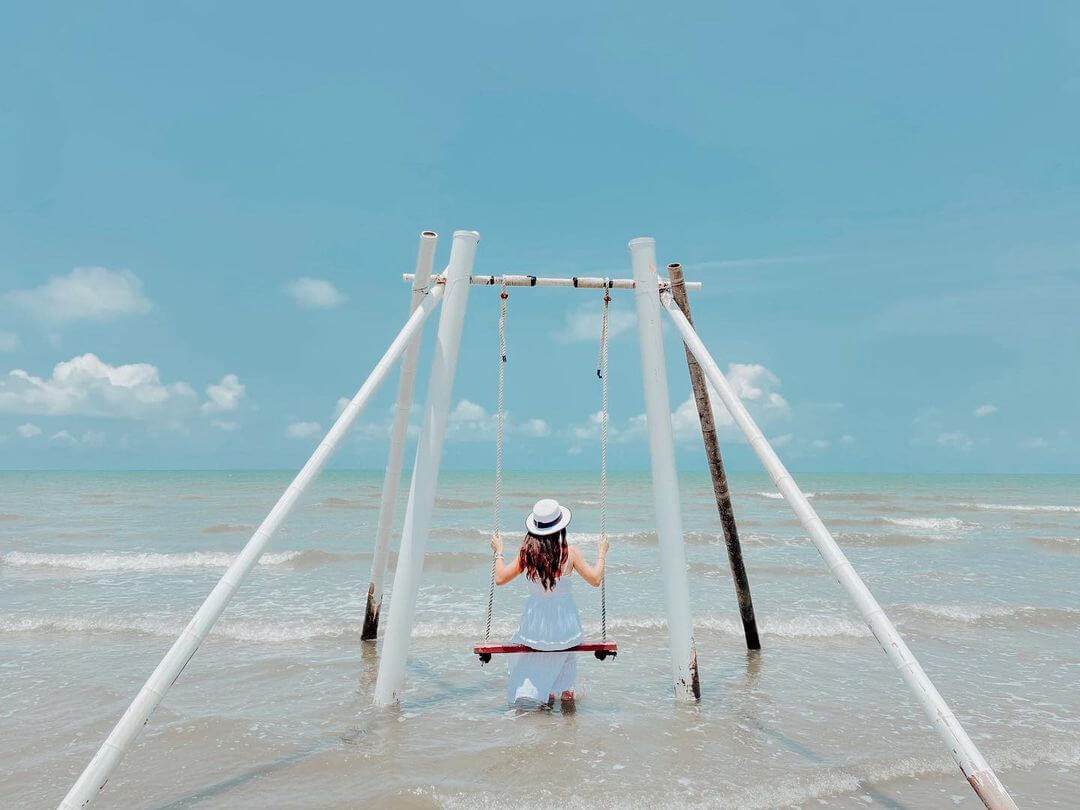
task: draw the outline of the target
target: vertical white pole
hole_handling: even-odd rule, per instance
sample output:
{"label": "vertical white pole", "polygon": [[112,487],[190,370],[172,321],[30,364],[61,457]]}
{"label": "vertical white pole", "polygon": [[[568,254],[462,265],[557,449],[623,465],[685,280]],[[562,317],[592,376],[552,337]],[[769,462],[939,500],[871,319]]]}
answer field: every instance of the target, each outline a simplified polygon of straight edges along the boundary
{"label": "vertical white pole", "polygon": [[285,520],[310,482],[315,479],[344,439],[353,424],[440,300],[443,291],[437,288],[432,291],[409,319],[358,391],[272,509],[242,549],[151,675],[60,804],[61,810],[72,810],[89,805],[108,780],[124,753],[148,722],[152,714],[189,662],[245,578],[256,564],[276,531]]}
{"label": "vertical white pole", "polygon": [[389,620],[385,634],[374,696],[376,705],[390,705],[398,701],[404,682],[405,669],[426,545],[429,535],[445,430],[449,410],[472,271],[479,234],[474,231],[456,231],[453,238],[449,263],[446,270],[444,304],[440,318],[408,503],[404,521],[390,604]]}
{"label": "vertical white pole", "polygon": [[971,786],[986,806],[992,810],[1016,810],[1015,804],[996,775],[952,712],[871,592],[859,576],[738,397],[675,301],[665,292],[664,305],[681,335],[687,348],[694,356],[785,500],[794,512],[840,585],[848,592],[881,646],[919,702]]}
{"label": "vertical white pole", "polygon": [[[390,536],[394,521],[397,494],[400,484],[404,449],[411,410],[418,357],[422,341],[420,332],[403,354],[393,422],[391,428],[389,449],[380,506],[365,617],[361,640],[375,640],[377,636],[385,575],[389,554]],[[426,230],[421,234],[411,295],[410,314],[417,308],[423,299],[431,276],[438,234]]]}
{"label": "vertical white pole", "polygon": [[656,525],[659,543],[673,676],[676,696],[685,699],[700,698],[700,687],[689,602],[689,591],[666,369],[660,320],[661,316],[655,253],[655,241],[649,237],[632,239],[629,244],[635,286],[634,293],[637,308],[643,379],[654,494]]}

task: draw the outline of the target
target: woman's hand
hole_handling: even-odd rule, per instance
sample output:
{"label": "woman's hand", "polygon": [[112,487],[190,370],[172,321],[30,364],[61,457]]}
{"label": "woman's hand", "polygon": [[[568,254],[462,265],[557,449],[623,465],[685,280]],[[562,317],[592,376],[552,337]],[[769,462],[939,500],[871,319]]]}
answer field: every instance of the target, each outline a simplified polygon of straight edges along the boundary
{"label": "woman's hand", "polygon": [[603,559],[605,558],[609,548],[609,542],[606,537],[601,537],[598,543],[598,559]]}
{"label": "woman's hand", "polygon": [[503,558],[503,542],[500,534],[495,534],[490,541],[490,545],[495,555],[493,563],[493,572],[496,585],[503,585],[515,578],[522,571],[519,553],[514,555],[511,563],[507,564]]}

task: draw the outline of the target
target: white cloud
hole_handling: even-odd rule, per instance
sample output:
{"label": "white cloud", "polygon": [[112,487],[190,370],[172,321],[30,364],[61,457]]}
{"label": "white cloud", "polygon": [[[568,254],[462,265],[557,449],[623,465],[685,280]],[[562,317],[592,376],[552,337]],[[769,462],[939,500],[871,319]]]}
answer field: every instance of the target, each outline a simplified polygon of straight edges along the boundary
{"label": "white cloud", "polygon": [[457,404],[454,409],[449,413],[449,422],[473,422],[488,419],[488,414],[486,410],[483,406],[462,398]]}
{"label": "white cloud", "polygon": [[235,431],[239,428],[239,424],[237,422],[218,419],[213,419],[210,424],[215,429],[227,432]]}
{"label": "white cloud", "polygon": [[293,439],[298,439],[309,438],[322,432],[320,423],[310,421],[291,423],[286,430],[287,437]]}
{"label": "white cloud", "polygon": [[100,446],[105,443],[105,432],[88,430],[83,433],[79,440],[80,444],[91,446]]}
{"label": "white cloud", "polygon": [[845,434],[840,437],[840,443],[846,445],[850,445],[854,444],[856,440],[851,434]]}
{"label": "white cloud", "polygon": [[[448,441],[491,441],[496,439],[498,430],[497,414],[489,412],[485,407],[467,399],[460,399],[448,415],[448,424],[446,437]],[[550,428],[544,420],[534,418],[518,423],[508,411],[505,415],[504,432],[507,436],[514,435],[532,438],[541,438],[550,434]]]}
{"label": "white cloud", "polygon": [[[760,364],[731,363],[728,367],[726,378],[734,391],[758,422],[763,423],[790,416],[790,406],[783,396],[773,389],[780,386],[780,379],[766,367]],[[672,415],[673,429],[678,440],[694,440],[700,438],[700,426],[695,399],[692,393],[676,409]],[[711,383],[708,387],[715,422],[719,433],[734,437],[736,432],[733,420]]]}
{"label": "white cloud", "polygon": [[19,347],[20,342],[17,334],[5,331],[0,331],[0,352],[13,352]]}
{"label": "white cloud", "polygon": [[22,438],[29,439],[41,434],[41,430],[37,425],[30,423],[25,423],[16,427],[16,431]]}
{"label": "white cloud", "polygon": [[[553,337],[561,343],[592,342],[599,344],[602,321],[602,306],[590,303],[565,312],[563,326],[557,331],[552,333]],[[609,341],[636,325],[636,315],[632,309],[625,309],[610,305],[609,310],[608,331]]]}
{"label": "white cloud", "polygon": [[1020,442],[1019,447],[1026,449],[1044,449],[1049,446],[1049,442],[1044,437],[1030,437]]}
{"label": "white cloud", "polygon": [[522,423],[518,428],[518,432],[525,436],[537,438],[541,438],[550,435],[551,431],[550,427],[546,421],[542,419],[531,419]]}
{"label": "white cloud", "polygon": [[333,417],[335,420],[340,416],[351,401],[351,399],[347,397],[341,397],[336,401]]}
{"label": "white cloud", "polygon": [[[447,439],[460,441],[481,440],[492,440],[496,438],[497,432],[497,418],[495,414],[490,414],[483,406],[466,399],[461,399],[448,415]],[[503,429],[509,432],[509,425],[505,425]]]}
{"label": "white cloud", "polygon": [[330,309],[338,307],[348,299],[329,281],[307,277],[302,277],[285,285],[285,291],[300,305],[306,308],[323,309]]}
{"label": "white cloud", "polygon": [[812,446],[816,449],[822,450],[827,449],[830,445],[830,441],[825,439],[816,439],[812,441]]}
{"label": "white cloud", "polygon": [[14,369],[0,381],[0,412],[39,415],[78,415],[100,417],[120,417],[144,420],[174,421],[194,408],[197,398],[194,390],[186,382],[162,383],[156,366],[146,363],[140,363],[112,366],[90,352],[57,364],[49,378],[36,377],[21,369]]}
{"label": "white cloud", "polygon": [[76,267],[68,275],[50,277],[48,282],[34,289],[10,291],[6,296],[9,301],[43,321],[53,323],[81,320],[108,321],[122,316],[147,313],[152,307],[151,302],[143,293],[141,281],[130,271],[112,271],[103,267]]}
{"label": "white cloud", "polygon": [[82,433],[80,437],[77,437],[67,430],[63,429],[52,435],[49,439],[50,442],[54,442],[71,446],[100,446],[104,444],[105,440],[105,432],[89,430]]}
{"label": "white cloud", "polygon": [[790,445],[793,440],[793,434],[789,433],[769,438],[770,444],[774,447],[784,447]]}
{"label": "white cloud", "polygon": [[977,418],[982,418],[994,414],[999,410],[997,406],[992,404],[984,404],[979,406],[973,411],[973,415]]}
{"label": "white cloud", "polygon": [[938,434],[935,441],[938,446],[958,449],[964,451],[971,449],[974,445],[973,441],[966,433],[957,431],[955,432],[942,432]]}
{"label": "white cloud", "polygon": [[201,406],[201,411],[208,414],[212,413],[227,412],[236,410],[245,393],[245,386],[240,383],[237,375],[231,373],[223,376],[219,383],[207,386],[206,391],[208,401]]}

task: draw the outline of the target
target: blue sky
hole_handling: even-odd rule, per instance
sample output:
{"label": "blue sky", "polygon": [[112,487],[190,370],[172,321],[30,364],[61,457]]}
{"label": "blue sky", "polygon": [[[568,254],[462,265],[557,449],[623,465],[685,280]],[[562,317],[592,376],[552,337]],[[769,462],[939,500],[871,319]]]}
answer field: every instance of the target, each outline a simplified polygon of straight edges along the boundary
{"label": "blue sky", "polygon": [[[89,6],[24,4],[7,12],[0,47],[0,468],[292,467],[300,464],[333,419],[337,400],[354,392],[405,318],[409,295],[398,274],[412,269],[419,230],[438,230],[442,267],[454,228],[480,230],[477,272],[629,276],[628,239],[654,235],[660,262],[681,261],[707,288],[692,301],[698,328],[792,468],[829,471],[1079,472],[1080,235],[1080,10],[1073,4],[681,4],[641,9],[582,3],[573,5],[428,7],[96,4]],[[597,293],[533,290],[511,295],[508,468],[589,469],[595,465]],[[492,463],[497,293],[477,287],[471,295],[445,467],[482,469]],[[643,409],[632,300],[617,294],[611,368],[614,467],[645,470],[648,450],[635,418]],[[380,469],[394,382],[385,387],[335,464]],[[681,347],[668,331],[669,374],[681,465],[701,467]],[[733,468],[750,468],[755,461],[727,429],[724,446]]]}

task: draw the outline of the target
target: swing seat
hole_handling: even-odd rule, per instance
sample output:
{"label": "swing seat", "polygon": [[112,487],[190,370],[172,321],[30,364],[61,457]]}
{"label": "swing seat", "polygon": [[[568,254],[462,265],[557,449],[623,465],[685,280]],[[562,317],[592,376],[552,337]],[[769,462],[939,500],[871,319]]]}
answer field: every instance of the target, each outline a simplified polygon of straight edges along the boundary
{"label": "swing seat", "polygon": [[616,657],[618,651],[616,641],[598,641],[596,642],[585,642],[564,650],[537,650],[525,645],[515,644],[481,644],[474,646],[473,650],[483,664],[490,662],[493,655],[538,652],[592,652],[597,659],[602,661],[609,657]]}

